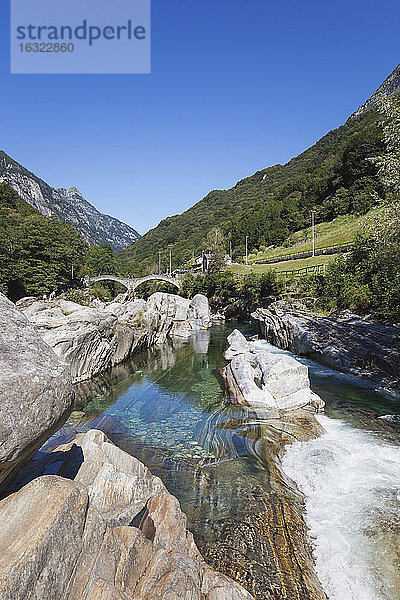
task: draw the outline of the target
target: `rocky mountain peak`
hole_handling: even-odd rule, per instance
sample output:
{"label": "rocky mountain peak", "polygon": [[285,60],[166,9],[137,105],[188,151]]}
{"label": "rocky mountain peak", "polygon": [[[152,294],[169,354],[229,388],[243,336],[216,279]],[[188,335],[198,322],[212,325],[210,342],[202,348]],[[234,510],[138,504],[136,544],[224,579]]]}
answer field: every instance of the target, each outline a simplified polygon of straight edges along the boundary
{"label": "rocky mountain peak", "polygon": [[88,244],[108,244],[115,250],[119,251],[136,241],[141,236],[135,229],[113,217],[101,213],[85,199],[79,190],[74,186],[66,188],[54,188],[11,158],[4,152],[0,150],[0,181],[5,181],[16,191],[23,200],[38,210],[42,215],[49,216],[54,214],[59,218],[74,226]]}
{"label": "rocky mountain peak", "polygon": [[383,95],[388,96],[394,93],[398,89],[400,88],[400,63],[389,76],[385,80],[381,85],[364,104],[363,104],[351,115],[350,119],[352,119],[359,116],[376,105],[379,97]]}

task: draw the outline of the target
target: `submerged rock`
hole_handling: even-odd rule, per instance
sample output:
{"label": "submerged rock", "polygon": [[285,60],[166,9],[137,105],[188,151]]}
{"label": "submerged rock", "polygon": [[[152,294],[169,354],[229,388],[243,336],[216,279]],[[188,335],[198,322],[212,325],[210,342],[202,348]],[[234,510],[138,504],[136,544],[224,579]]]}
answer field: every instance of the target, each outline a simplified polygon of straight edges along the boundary
{"label": "submerged rock", "polygon": [[39,301],[21,302],[21,309],[36,328],[45,342],[51,346],[57,354],[69,363],[74,383],[85,381],[102,372],[122,362],[137,351],[155,344],[163,344],[167,337],[189,338],[193,332],[210,327],[210,316],[207,297],[197,294],[191,301],[173,294],[155,293],[147,301],[139,299],[122,303],[115,302],[103,307],[85,307],[75,303],[62,300],[50,303]]}
{"label": "submerged rock", "polygon": [[68,365],[57,357],[53,350],[43,341],[24,315],[4,296],[0,293],[0,471],[0,488],[5,485],[5,480],[9,478],[15,470],[32,457],[47,438],[52,434],[67,415],[73,403],[74,395]]}
{"label": "submerged rock", "polygon": [[287,349],[297,354],[307,356],[331,368],[368,380],[375,385],[388,388],[400,393],[400,328],[375,322],[351,313],[347,312],[328,317],[306,311],[302,304],[279,301],[273,304],[267,309],[258,308],[251,316],[253,322],[262,337],[281,349]]}
{"label": "submerged rock", "polygon": [[290,356],[273,354],[267,350],[261,351],[254,348],[237,329],[227,338],[230,345],[224,356],[231,361],[223,372],[226,381],[235,401],[241,404],[252,406],[259,405],[273,409],[286,410],[310,406],[318,410],[323,408],[324,404],[323,400],[311,390],[307,367]]}
{"label": "submerged rock", "polygon": [[159,478],[152,475],[144,465],[109,442],[101,431],[92,430],[78,436],[70,443],[57,448],[49,455],[34,461],[20,473],[19,484],[36,477],[16,492],[0,502],[0,519],[4,525],[0,530],[0,597],[4,600],[26,597],[50,600],[96,600],[160,600],[168,598],[179,600],[251,600],[251,595],[229,578],[215,571],[205,563],[186,527],[186,519],[176,498],[169,493]]}

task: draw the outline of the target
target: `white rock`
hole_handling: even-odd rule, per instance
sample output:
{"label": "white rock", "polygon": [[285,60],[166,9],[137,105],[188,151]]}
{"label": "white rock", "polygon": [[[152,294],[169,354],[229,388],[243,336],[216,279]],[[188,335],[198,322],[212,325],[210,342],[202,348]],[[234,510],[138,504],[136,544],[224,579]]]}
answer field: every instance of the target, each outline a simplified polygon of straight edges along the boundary
{"label": "white rock", "polygon": [[[273,354],[267,350],[263,351],[257,350],[238,330],[234,330],[228,338],[230,345],[224,356],[230,361],[230,369],[233,376],[233,386],[238,388],[246,403],[251,406],[264,406],[281,410],[287,410],[309,406],[319,409],[325,405],[322,399],[310,389],[310,383],[308,375],[308,368],[292,357],[282,354]],[[228,376],[227,381],[231,382],[232,378]],[[233,397],[240,397],[234,393]]]}

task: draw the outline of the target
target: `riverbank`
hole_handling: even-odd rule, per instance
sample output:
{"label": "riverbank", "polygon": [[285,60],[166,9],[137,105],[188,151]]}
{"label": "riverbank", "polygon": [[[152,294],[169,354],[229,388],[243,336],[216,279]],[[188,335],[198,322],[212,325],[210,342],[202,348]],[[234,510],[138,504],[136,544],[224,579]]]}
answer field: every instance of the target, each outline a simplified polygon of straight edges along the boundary
{"label": "riverbank", "polygon": [[290,303],[282,301],[270,305],[267,309],[259,308],[251,314],[252,323],[260,336],[279,348],[290,351],[298,355],[307,357],[333,369],[358,377],[361,383],[388,390],[400,396],[400,327],[392,325],[378,323],[348,312],[335,315],[329,317],[308,311],[299,303]]}
{"label": "riverbank", "polygon": [[137,299],[133,301],[113,302],[89,307],[61,299],[49,302],[31,298],[22,299],[17,303],[18,307],[33,325],[43,340],[54,350],[56,354],[68,363],[71,373],[73,383],[85,381],[104,371],[121,363],[142,349],[164,343],[168,337],[189,338],[192,332],[208,328],[210,324],[210,312],[207,297],[197,294],[191,301],[174,294],[155,293],[147,300]]}
{"label": "riverbank", "polygon": [[[238,582],[257,600],[310,599],[325,600],[327,590],[332,593],[318,567],[318,555],[309,531],[314,535],[315,525],[336,506],[320,496],[315,503],[296,475],[310,473],[309,482],[317,481],[321,464],[316,460],[322,453],[311,450],[321,444],[329,459],[331,441],[324,447],[325,435],[321,424],[309,410],[280,411],[275,408],[232,404],[219,373],[226,364],[227,337],[232,331],[231,324],[221,324],[209,329],[200,329],[189,337],[172,336],[162,344],[147,348],[111,369],[91,379],[75,385],[78,404],[66,423],[43,447],[33,463],[50,468],[51,473],[61,473],[57,454],[77,443],[76,436],[92,430],[100,430],[122,451],[136,458],[148,467],[153,477],[159,477],[169,492],[178,499],[183,513],[187,518],[187,527],[207,564]],[[377,417],[396,413],[390,399],[358,387],[355,382],[307,360],[311,375],[312,391],[325,401],[328,418],[345,415],[351,426],[370,428],[372,424],[379,423],[378,435],[386,435],[392,426]],[[257,353],[262,350],[283,354],[280,350],[260,341],[250,343]],[[292,471],[285,471],[285,460],[292,448],[296,450]],[[382,518],[395,532],[395,515],[389,511]],[[329,481],[335,465],[326,460],[325,480]],[[323,554],[325,562],[335,564],[327,546]],[[333,540],[338,528],[334,519],[329,530]],[[247,325],[238,326],[248,337],[254,332]],[[376,506],[374,493],[368,509],[374,516]],[[309,502],[318,509],[309,521]],[[385,596],[369,595],[365,600],[386,600]],[[370,569],[368,554],[362,554],[366,571]],[[369,531],[380,531],[378,523],[369,523]],[[351,522],[357,523],[358,509],[355,505]],[[332,498],[340,495],[340,486],[332,492]],[[296,454],[299,448],[311,448],[306,452]],[[356,446],[352,450],[356,458],[360,455]],[[346,600],[359,600],[355,594]],[[366,403],[374,409],[363,410]]]}

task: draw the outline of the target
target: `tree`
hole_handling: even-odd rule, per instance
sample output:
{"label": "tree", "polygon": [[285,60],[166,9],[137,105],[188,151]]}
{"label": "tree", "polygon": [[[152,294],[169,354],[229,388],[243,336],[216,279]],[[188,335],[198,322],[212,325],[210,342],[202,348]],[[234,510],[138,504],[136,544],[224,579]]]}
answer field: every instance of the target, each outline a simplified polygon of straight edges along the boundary
{"label": "tree", "polygon": [[208,271],[211,273],[219,271],[224,264],[224,262],[226,251],[226,241],[223,232],[219,227],[214,227],[216,228],[211,229],[207,236],[207,246],[208,252],[212,255],[208,265]]}
{"label": "tree", "polygon": [[100,275],[117,275],[118,271],[117,267],[116,256],[111,247],[106,245],[95,245],[90,247],[85,257],[85,273],[91,277],[94,277]]}
{"label": "tree", "polygon": [[392,194],[396,197],[400,198],[400,104],[396,102],[390,97],[382,95],[379,100],[378,105],[378,110],[385,117],[382,124],[385,146],[385,152],[381,155],[369,160],[378,167],[378,175],[386,191]]}
{"label": "tree", "polygon": [[79,273],[79,266],[87,249],[87,245],[73,227],[60,221],[55,217],[45,217],[32,207],[20,199],[14,190],[7,183],[1,183],[0,188],[0,289],[12,299],[16,300],[25,295],[40,295],[44,293],[48,293],[54,289],[61,289],[70,284],[72,277],[72,266],[75,265],[75,273]]}

